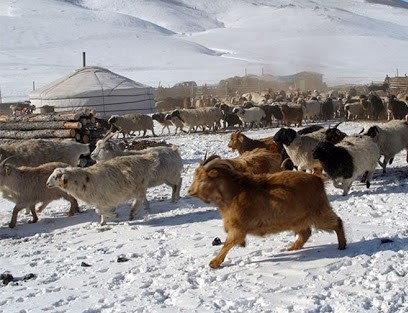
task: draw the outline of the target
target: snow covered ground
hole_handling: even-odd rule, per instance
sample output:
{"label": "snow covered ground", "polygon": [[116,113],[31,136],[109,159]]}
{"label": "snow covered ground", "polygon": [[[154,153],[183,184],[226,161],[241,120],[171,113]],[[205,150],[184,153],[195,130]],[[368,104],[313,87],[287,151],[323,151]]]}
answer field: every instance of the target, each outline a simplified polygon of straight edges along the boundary
{"label": "snow covered ground", "polygon": [[[327,185],[327,191],[334,210],[344,221],[348,245],[346,250],[338,251],[335,233],[314,232],[302,251],[284,252],[294,239],[293,233],[283,233],[263,238],[249,236],[247,248],[233,248],[220,269],[214,270],[207,265],[221,247],[211,245],[215,236],[225,241],[225,234],[220,217],[215,207],[188,196],[187,190],[191,183],[193,172],[206,153],[230,157],[237,156],[227,148],[230,133],[222,132],[217,134],[193,134],[158,138],[178,145],[184,162],[182,198],[177,204],[169,203],[170,189],[164,186],[149,189],[148,196],[151,201],[151,211],[143,211],[135,221],[127,221],[130,204],[119,206],[119,218],[110,220],[105,227],[98,226],[99,218],[93,209],[83,206],[85,212],[71,217],[65,217],[70,204],[62,200],[54,202],[40,214],[38,224],[27,224],[30,218],[21,212],[15,229],[8,229],[13,204],[5,200],[0,200],[0,272],[8,271],[19,279],[30,273],[35,274],[35,279],[17,281],[1,287],[0,312],[226,312],[408,312],[408,210],[408,174],[405,151],[398,154],[386,175],[378,167],[369,190],[361,182],[354,182],[349,196],[341,196],[341,190],[334,188],[330,181]],[[345,122],[338,127],[351,135],[360,131],[364,123]],[[273,135],[278,128],[246,131],[249,137],[260,138]],[[118,262],[119,257],[125,257],[128,262]],[[91,266],[81,266],[82,262]]]}

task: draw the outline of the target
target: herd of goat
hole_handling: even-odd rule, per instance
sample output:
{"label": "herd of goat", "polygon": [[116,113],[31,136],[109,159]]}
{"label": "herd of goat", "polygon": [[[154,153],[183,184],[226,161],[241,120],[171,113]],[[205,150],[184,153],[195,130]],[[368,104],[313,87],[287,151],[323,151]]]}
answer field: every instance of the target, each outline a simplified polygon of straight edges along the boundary
{"label": "herd of goat", "polygon": [[257,127],[272,127],[274,122],[277,128],[281,125],[289,127],[293,124],[299,128],[303,122],[325,121],[334,119],[351,120],[364,119],[376,121],[381,120],[404,119],[408,112],[408,95],[401,94],[399,98],[393,95],[382,96],[372,93],[366,95],[354,96],[348,95],[335,97],[330,94],[322,96],[277,96],[273,99],[259,93],[252,92],[242,96],[237,100],[212,98],[204,107],[201,102],[195,106],[182,107],[183,103],[179,103],[172,101],[167,106],[159,105],[166,100],[156,102],[156,108],[158,112],[152,115],[136,114],[130,114],[119,116],[112,116],[109,120],[109,124],[115,125],[124,137],[135,132],[143,132],[144,137],[149,130],[153,136],[155,136],[153,120],[157,122],[162,126],[161,135],[166,128],[169,135],[171,126],[175,128],[174,135],[178,132],[190,133],[194,131],[215,131],[223,129],[236,127],[242,129]]}
{"label": "herd of goat", "polygon": [[[285,231],[293,231],[298,237],[289,250],[301,249],[310,236],[312,227],[337,234],[338,249],[346,249],[346,241],[342,220],[332,210],[324,186],[324,181],[330,179],[336,188],[342,189],[342,195],[347,195],[353,182],[359,179],[369,188],[376,167],[379,163],[384,173],[396,154],[406,149],[408,163],[408,110],[403,117],[392,111],[392,121],[370,126],[357,135],[346,134],[338,129],[339,124],[327,128],[315,125],[308,126],[298,131],[290,128],[293,117],[289,117],[284,105],[280,105],[281,119],[286,124],[274,136],[260,139],[249,138],[239,130],[231,133],[228,147],[239,153],[239,157],[226,159],[216,155],[206,157],[196,169],[187,194],[208,203],[214,203],[222,216],[227,237],[220,252],[209,264],[214,268],[219,267],[232,247],[236,245],[244,246],[247,233],[260,236]],[[179,200],[182,181],[183,160],[176,145],[164,143],[141,150],[123,150],[114,138],[117,133],[127,134],[133,131],[151,131],[154,136],[153,118],[165,125],[165,121],[179,121],[182,129],[187,126],[190,132],[200,127],[211,127],[215,130],[226,117],[225,105],[200,109],[178,109],[164,115],[161,122],[153,115],[150,119],[142,117],[147,127],[131,128],[127,116],[112,116],[108,121],[114,128],[98,141],[91,152],[88,144],[40,139],[33,139],[0,146],[0,153],[3,160],[0,164],[0,189],[4,198],[15,203],[9,227],[16,227],[18,212],[25,209],[32,214],[34,223],[38,220],[37,212],[41,212],[51,201],[61,198],[70,201],[69,216],[79,212],[78,200],[95,207],[101,218],[100,224],[105,225],[108,217],[117,217],[116,206],[133,200],[129,219],[134,219],[143,203],[148,208],[147,189],[164,184],[172,187],[171,202]],[[273,107],[277,104],[265,104],[248,107],[236,106],[230,111],[243,123],[265,125],[265,106]],[[89,155],[97,163],[87,167],[76,166],[81,155]],[[298,106],[302,112],[299,127],[305,116],[313,120],[317,116],[304,109],[306,101]],[[207,117],[198,116],[197,111],[208,112]],[[360,97],[360,104],[368,100]],[[217,120],[213,120],[208,116],[217,116]],[[338,113],[332,110],[331,117]],[[297,107],[284,104],[291,109]],[[201,122],[191,122],[195,118]],[[322,109],[320,104],[320,119]]]}

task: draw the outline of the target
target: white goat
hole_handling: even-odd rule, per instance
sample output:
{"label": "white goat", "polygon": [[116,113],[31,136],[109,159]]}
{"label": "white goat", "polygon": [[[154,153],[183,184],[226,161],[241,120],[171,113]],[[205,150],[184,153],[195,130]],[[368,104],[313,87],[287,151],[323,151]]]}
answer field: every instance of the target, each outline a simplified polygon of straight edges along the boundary
{"label": "white goat", "polygon": [[[119,156],[134,155],[142,155],[148,153],[152,153],[156,154],[159,162],[156,168],[149,173],[150,175],[148,181],[148,187],[153,187],[165,184],[172,188],[172,192],[171,201],[174,202],[180,198],[180,190],[182,181],[181,174],[183,166],[182,160],[176,145],[168,146],[157,146],[137,151],[133,150],[129,151],[123,151],[108,137],[98,141],[94,150],[91,154],[92,159],[98,162],[106,161]],[[145,199],[145,205],[147,210],[149,207],[149,203],[147,199]]]}
{"label": "white goat", "polygon": [[27,167],[25,166],[17,167],[8,162],[12,157],[3,160],[0,164],[0,190],[3,194],[4,198],[15,203],[9,227],[14,228],[16,224],[18,212],[24,208],[29,208],[33,216],[33,224],[39,220],[35,210],[35,204],[42,203],[38,210],[40,213],[51,201],[63,198],[70,202],[71,206],[68,215],[70,216],[79,211],[78,203],[75,198],[69,195],[61,189],[48,190],[46,186],[46,182],[49,176],[57,167],[64,168],[70,165],[60,162],[52,162],[41,165],[37,167]]}
{"label": "white goat", "polygon": [[386,171],[386,167],[388,163],[391,164],[396,154],[403,150],[404,148],[408,151],[408,126],[407,121],[401,120],[393,120],[386,123],[381,126],[382,127],[376,125],[369,127],[367,131],[363,134],[370,137],[371,137],[378,146],[380,150],[380,153],[384,158],[382,162],[379,159],[378,162],[382,168],[384,174]]}
{"label": "white goat", "polygon": [[299,170],[312,170],[313,172],[322,173],[322,166],[319,160],[313,158],[313,151],[323,137],[324,133],[320,132],[321,136],[314,135],[313,133],[310,134],[300,135],[294,130],[290,128],[282,128],[273,136],[275,142],[283,144],[284,148],[295,166],[297,166]]}
{"label": "white goat", "polygon": [[100,162],[92,166],[84,168],[74,167],[60,168],[56,168],[46,181],[49,188],[57,187],[77,198],[90,205],[96,206],[97,212],[101,217],[100,225],[106,225],[106,217],[116,217],[115,207],[128,201],[133,200],[130,216],[130,220],[134,219],[140,207],[141,202],[145,199],[150,175],[151,171],[158,165],[158,161],[157,154],[151,153],[141,155],[125,156],[114,158],[105,162]]}
{"label": "white goat", "polygon": [[151,131],[153,136],[156,136],[154,132],[153,121],[152,117],[142,114],[134,113],[130,113],[132,114],[127,114],[119,116],[120,115],[113,115],[108,119],[108,123],[115,126],[123,135],[124,139],[125,135],[135,131],[143,131],[143,136],[146,136],[147,130]]}
{"label": "white goat", "polygon": [[0,146],[0,154],[3,159],[13,156],[15,156],[8,162],[18,166],[36,166],[50,162],[62,162],[74,166],[78,165],[78,162],[81,155],[89,155],[90,151],[89,144],[84,144],[72,141],[62,141],[38,139],[30,139]]}
{"label": "white goat", "polygon": [[233,109],[233,111],[239,118],[242,122],[244,126],[246,124],[250,124],[255,123],[259,128],[262,124],[261,120],[262,121],[265,117],[265,111],[259,107],[255,107],[247,108],[238,107]]}
{"label": "white goat", "polygon": [[201,126],[203,130],[207,127],[215,129],[216,126],[220,127],[220,121],[222,118],[222,113],[221,109],[213,107],[204,107],[206,108],[190,109],[176,110],[167,115],[165,119],[171,119],[172,121],[177,118],[182,121],[185,126],[189,128],[188,133],[191,133],[195,129]]}

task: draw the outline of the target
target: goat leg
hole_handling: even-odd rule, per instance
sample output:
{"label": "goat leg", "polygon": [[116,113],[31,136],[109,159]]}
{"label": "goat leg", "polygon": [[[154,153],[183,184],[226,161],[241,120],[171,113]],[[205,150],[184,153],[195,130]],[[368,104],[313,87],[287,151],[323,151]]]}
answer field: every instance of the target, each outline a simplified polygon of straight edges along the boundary
{"label": "goat leg", "polygon": [[[18,212],[22,209],[24,209],[17,205],[13,208],[13,209],[11,221],[10,220],[9,226],[10,228],[14,228],[15,226],[16,225]],[[31,206],[30,209],[31,211]]]}
{"label": "goat leg", "polygon": [[[32,223],[36,223],[38,221],[38,217],[35,209],[35,205],[31,205],[33,206],[30,206],[30,210],[33,216]],[[45,205],[46,206],[48,203],[45,204]]]}
{"label": "goat leg", "polygon": [[287,251],[291,251],[301,249],[311,235],[311,227],[304,229],[296,233],[298,237],[296,241],[294,242],[292,246],[287,249]]}
{"label": "goat leg", "polygon": [[225,259],[226,256],[230,249],[236,245],[241,245],[242,247],[242,243],[246,241],[245,240],[246,234],[241,231],[238,229],[229,229],[228,235],[226,240],[222,248],[218,254],[208,265],[212,268],[219,268],[221,264]]}

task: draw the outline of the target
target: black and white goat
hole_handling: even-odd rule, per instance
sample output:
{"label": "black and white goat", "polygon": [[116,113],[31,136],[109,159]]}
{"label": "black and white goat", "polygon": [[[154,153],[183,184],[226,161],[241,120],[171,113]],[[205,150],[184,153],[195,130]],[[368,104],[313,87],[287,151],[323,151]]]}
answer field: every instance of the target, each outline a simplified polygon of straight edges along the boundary
{"label": "black and white goat", "polygon": [[313,152],[313,157],[321,162],[324,170],[333,181],[334,186],[343,190],[343,195],[347,195],[353,182],[361,175],[363,175],[363,181],[369,189],[372,177],[375,170],[380,153],[378,146],[372,139],[364,136],[348,136],[339,143],[335,145],[327,141],[321,142],[317,145]]}

